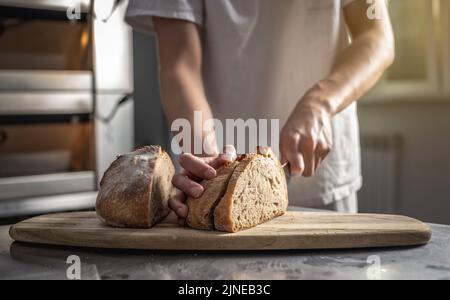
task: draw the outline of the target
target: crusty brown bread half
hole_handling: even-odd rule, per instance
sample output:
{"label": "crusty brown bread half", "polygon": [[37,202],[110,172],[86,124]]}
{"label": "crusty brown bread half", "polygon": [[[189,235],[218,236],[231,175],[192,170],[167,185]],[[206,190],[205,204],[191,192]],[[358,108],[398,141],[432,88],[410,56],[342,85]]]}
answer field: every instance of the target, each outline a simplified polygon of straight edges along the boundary
{"label": "crusty brown bread half", "polygon": [[145,228],[149,228],[161,221],[169,214],[168,200],[173,194],[175,190],[171,183],[172,178],[175,172],[173,164],[168,154],[162,150],[160,146],[147,146],[133,152],[119,156],[111,165],[105,173],[100,184],[100,190],[97,198],[96,207],[97,214],[102,221],[111,226],[120,227]]}
{"label": "crusty brown bread half", "polygon": [[287,185],[284,171],[280,163],[269,147],[258,147],[258,154],[252,154],[240,155],[234,163],[227,164],[218,170],[218,176],[211,180],[206,180],[201,183],[205,191],[199,199],[188,198],[187,205],[189,209],[187,223],[191,227],[197,229],[211,230],[215,229],[228,232],[235,232],[261,224],[283,214],[287,210],[288,202]]}
{"label": "crusty brown bread half", "polygon": [[203,230],[214,230],[213,212],[216,206],[223,196],[227,188],[228,182],[234,170],[238,164],[238,162],[231,163],[228,163],[217,170],[217,177],[210,180],[205,180],[200,184],[204,187],[204,192],[200,198],[196,199],[189,196],[187,200],[188,212],[187,223],[191,228]]}
{"label": "crusty brown bread half", "polygon": [[288,203],[288,198],[287,185],[284,171],[279,161],[270,149],[265,148],[264,154],[249,154],[239,158],[240,162],[235,169],[228,183],[227,189],[223,197],[214,210],[214,227],[218,230],[228,232],[235,232],[256,226],[284,214],[287,209]]}

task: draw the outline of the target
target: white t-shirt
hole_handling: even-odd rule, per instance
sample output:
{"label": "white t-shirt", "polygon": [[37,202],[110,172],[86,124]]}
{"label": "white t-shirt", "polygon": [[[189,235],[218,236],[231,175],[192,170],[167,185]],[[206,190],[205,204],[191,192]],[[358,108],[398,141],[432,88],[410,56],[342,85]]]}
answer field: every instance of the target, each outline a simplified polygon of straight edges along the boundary
{"label": "white t-shirt", "polygon": [[[153,33],[152,16],[174,18],[194,22],[202,27],[204,64],[203,76],[207,98],[213,111],[214,117],[221,120],[242,118],[269,119],[278,118],[282,127],[296,104],[306,91],[328,74],[337,54],[348,46],[348,33],[343,17],[342,7],[353,0],[139,0],[130,0],[127,16],[128,23],[140,30]],[[291,205],[322,206],[348,197],[361,187],[359,129],[356,104],[353,104],[344,111],[333,118],[334,148],[313,177],[309,178],[298,178],[291,180],[289,189]]]}

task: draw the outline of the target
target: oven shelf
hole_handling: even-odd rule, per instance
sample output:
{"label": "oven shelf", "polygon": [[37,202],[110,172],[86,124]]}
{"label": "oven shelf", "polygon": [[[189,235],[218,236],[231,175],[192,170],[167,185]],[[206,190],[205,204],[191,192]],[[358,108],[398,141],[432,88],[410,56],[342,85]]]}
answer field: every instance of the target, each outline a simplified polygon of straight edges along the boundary
{"label": "oven shelf", "polygon": [[85,172],[62,173],[56,174],[50,174],[31,176],[0,178],[0,201],[7,200],[45,196],[72,193],[87,192],[96,190],[96,179],[95,172],[91,171],[87,171]]}
{"label": "oven shelf", "polygon": [[40,92],[49,92],[47,91],[60,92],[92,92],[93,88],[93,73],[90,71],[76,71],[32,70],[0,70],[0,91],[9,92]]}
{"label": "oven shelf", "polygon": [[88,92],[67,93],[65,92],[47,92],[31,93],[23,92],[17,93],[0,91],[0,103],[3,103],[0,107],[0,115],[4,116],[13,115],[62,115],[89,114],[93,113],[94,105],[94,97],[92,93]]}
{"label": "oven shelf", "polygon": [[97,194],[97,192],[87,192],[83,193],[66,194],[50,196],[18,199],[6,201],[0,201],[0,218],[4,218],[19,217],[50,213],[54,212],[69,211],[92,209],[94,208]]}

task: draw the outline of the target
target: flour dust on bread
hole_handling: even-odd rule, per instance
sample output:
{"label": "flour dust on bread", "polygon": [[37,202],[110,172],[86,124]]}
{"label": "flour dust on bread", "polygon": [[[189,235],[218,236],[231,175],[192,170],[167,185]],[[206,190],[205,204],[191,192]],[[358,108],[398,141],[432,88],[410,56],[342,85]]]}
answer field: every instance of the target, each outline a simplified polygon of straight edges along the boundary
{"label": "flour dust on bread", "polygon": [[239,157],[239,164],[235,169],[228,183],[227,189],[223,197],[220,202],[216,207],[214,213],[214,225],[217,230],[229,232],[235,232],[253,227],[268,221],[285,213],[288,205],[288,198],[287,185],[284,171],[279,161],[269,148],[258,148],[258,154],[249,154]]}
{"label": "flour dust on bread", "polygon": [[168,200],[174,194],[174,188],[171,183],[172,178],[175,172],[175,168],[169,155],[158,146],[148,146],[137,150],[137,151],[121,155],[114,161],[105,173],[100,184],[100,190],[97,198],[96,207],[97,214],[102,221],[111,226],[120,227],[145,228],[149,228],[161,221],[169,214]]}
{"label": "flour dust on bread", "polygon": [[213,218],[214,210],[217,205],[222,198],[226,191],[229,180],[232,175],[234,170],[238,164],[238,162],[234,162],[232,163],[228,163],[217,170],[217,176],[213,179],[209,180],[205,180],[200,184],[204,187],[204,192],[200,198],[196,199],[188,197],[186,204],[187,204],[189,213],[186,220],[189,227],[202,230],[214,230],[214,222]]}

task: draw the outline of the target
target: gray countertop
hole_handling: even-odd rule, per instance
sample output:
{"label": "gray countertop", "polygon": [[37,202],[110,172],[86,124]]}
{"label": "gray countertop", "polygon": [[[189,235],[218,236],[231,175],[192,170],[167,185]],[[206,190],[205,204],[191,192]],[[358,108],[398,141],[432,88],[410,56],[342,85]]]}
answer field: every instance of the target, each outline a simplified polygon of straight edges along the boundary
{"label": "gray countertop", "polygon": [[0,227],[0,279],[67,279],[66,274],[68,266],[67,257],[75,255],[81,259],[81,279],[257,279],[445,279],[450,280],[450,226],[430,225],[433,232],[432,240],[427,246],[390,249],[373,249],[309,251],[234,252],[153,252],[52,247],[19,243],[13,243],[8,234],[9,226]]}

